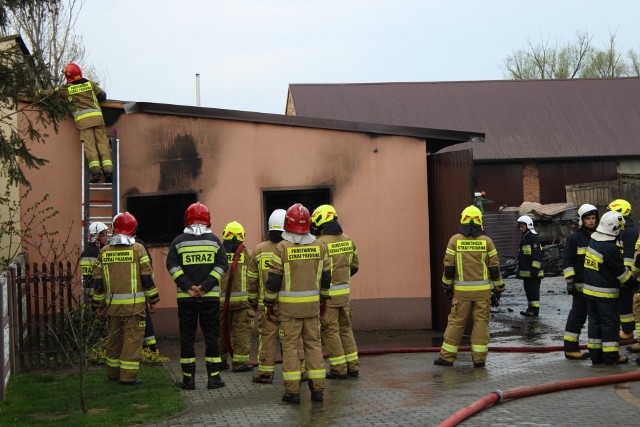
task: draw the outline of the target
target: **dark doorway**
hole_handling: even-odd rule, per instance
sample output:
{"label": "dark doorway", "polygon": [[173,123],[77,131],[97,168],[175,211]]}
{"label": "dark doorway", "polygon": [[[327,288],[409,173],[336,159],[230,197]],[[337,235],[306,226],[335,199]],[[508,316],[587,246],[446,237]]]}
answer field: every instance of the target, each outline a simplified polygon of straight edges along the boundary
{"label": "dark doorway", "polygon": [[331,188],[315,188],[311,189],[283,190],[263,190],[263,231],[267,229],[268,218],[275,209],[287,209],[295,203],[301,203],[312,213],[319,205],[331,203]]}
{"label": "dark doorway", "polygon": [[184,226],[184,214],[187,207],[191,204],[197,202],[196,193],[184,193],[180,194],[168,194],[149,196],[127,196],[127,210],[136,217],[138,224],[137,236],[141,238],[144,242],[150,245],[167,245],[171,243],[175,237],[182,233]]}

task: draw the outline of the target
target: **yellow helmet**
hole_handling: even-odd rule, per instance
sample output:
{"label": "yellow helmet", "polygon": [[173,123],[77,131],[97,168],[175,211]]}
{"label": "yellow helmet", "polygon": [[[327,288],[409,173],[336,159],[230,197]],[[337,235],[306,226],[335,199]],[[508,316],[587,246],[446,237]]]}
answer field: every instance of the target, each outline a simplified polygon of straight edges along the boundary
{"label": "yellow helmet", "polygon": [[312,223],[319,227],[320,226],[325,223],[333,220],[338,218],[337,214],[333,206],[325,204],[320,206],[315,209],[311,217]]}
{"label": "yellow helmet", "polygon": [[463,210],[461,215],[460,224],[469,224],[472,222],[477,225],[482,225],[482,214],[480,210],[474,205],[470,205]]}
{"label": "yellow helmet", "polygon": [[243,227],[240,223],[236,221],[232,221],[225,226],[223,233],[223,240],[233,240],[234,236],[240,242],[244,241],[245,236],[245,232]]}
{"label": "yellow helmet", "polygon": [[621,213],[623,217],[624,216],[629,216],[631,212],[631,206],[629,202],[623,199],[617,199],[612,202],[608,206],[611,211],[615,211]]}

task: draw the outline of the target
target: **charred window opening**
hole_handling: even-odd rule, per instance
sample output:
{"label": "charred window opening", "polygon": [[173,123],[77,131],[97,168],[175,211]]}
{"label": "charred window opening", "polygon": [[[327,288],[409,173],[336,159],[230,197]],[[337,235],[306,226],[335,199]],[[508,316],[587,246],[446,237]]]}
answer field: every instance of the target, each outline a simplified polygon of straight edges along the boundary
{"label": "charred window opening", "polygon": [[319,205],[331,203],[331,192],[330,188],[315,188],[309,189],[263,191],[263,204],[264,208],[263,215],[263,230],[267,230],[268,218],[275,209],[287,209],[295,203],[301,203],[312,213]]}
{"label": "charred window opening", "polygon": [[137,236],[149,245],[169,245],[175,237],[182,233],[184,226],[184,214],[187,207],[198,200],[195,193],[184,193],[180,194],[172,194],[145,196],[141,195],[127,196],[127,210],[137,218],[138,224]]}

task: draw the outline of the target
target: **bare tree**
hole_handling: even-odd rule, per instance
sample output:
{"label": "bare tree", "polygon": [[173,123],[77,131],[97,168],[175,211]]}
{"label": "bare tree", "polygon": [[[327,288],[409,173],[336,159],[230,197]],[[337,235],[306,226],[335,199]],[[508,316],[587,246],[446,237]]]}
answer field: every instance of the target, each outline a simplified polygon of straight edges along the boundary
{"label": "bare tree", "polygon": [[64,65],[69,62],[84,62],[86,53],[82,41],[82,37],[72,32],[83,5],[83,0],[56,0],[44,3],[37,0],[25,0],[20,6],[12,9],[8,15],[9,25],[5,32],[19,34],[24,38],[26,43],[31,50],[40,52],[38,58],[42,60],[54,77],[53,84],[58,85],[64,80],[61,71]]}
{"label": "bare tree", "polygon": [[638,53],[633,50],[629,50],[626,59],[616,46],[616,33],[611,33],[608,46],[604,49],[596,49],[592,43],[593,37],[586,32],[577,32],[575,42],[566,44],[564,47],[550,46],[549,41],[545,40],[535,45],[528,39],[528,48],[518,50],[504,59],[504,68],[506,77],[513,79],[554,79],[597,78],[635,76],[639,75]]}

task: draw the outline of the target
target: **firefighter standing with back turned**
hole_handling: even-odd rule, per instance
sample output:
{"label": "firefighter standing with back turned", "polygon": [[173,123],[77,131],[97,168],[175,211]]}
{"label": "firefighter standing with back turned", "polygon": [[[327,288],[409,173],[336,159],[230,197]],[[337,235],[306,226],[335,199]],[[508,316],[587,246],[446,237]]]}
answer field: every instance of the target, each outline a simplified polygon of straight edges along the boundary
{"label": "firefighter standing with back turned", "polygon": [[587,305],[583,296],[584,278],[584,264],[585,256],[591,237],[597,226],[599,214],[596,207],[590,204],[584,204],[578,209],[579,223],[579,229],[571,234],[566,240],[563,263],[563,272],[566,282],[568,294],[572,296],[572,305],[566,323],[564,335],[564,345],[565,357],[570,360],[583,360],[588,358],[589,354],[580,352],[579,339],[581,330],[587,318]]}
{"label": "firefighter standing with back turned", "polygon": [[248,300],[247,281],[247,268],[252,252],[242,244],[245,238],[244,229],[240,223],[234,220],[226,225],[223,231],[223,245],[226,251],[229,268],[221,280],[221,320],[222,332],[219,337],[218,344],[222,361],[223,370],[228,367],[228,354],[230,350],[227,346],[232,345],[233,352],[232,361],[232,372],[241,372],[250,371],[254,368],[249,363],[249,355],[251,344],[251,332],[253,328],[254,312]]}
{"label": "firefighter standing with back turned", "polygon": [[284,222],[286,213],[285,209],[275,209],[268,219],[268,238],[254,248],[247,272],[247,291],[249,295],[249,302],[254,309],[258,318],[259,345],[258,352],[258,368],[256,374],[253,378],[254,383],[272,383],[275,369],[276,338],[278,334],[278,320],[275,311],[271,315],[271,320],[267,320],[264,310],[264,302],[265,284],[268,278],[268,274],[272,264],[272,256],[276,246],[282,239],[282,234],[284,230]]}
{"label": "firefighter standing with back turned", "polygon": [[93,274],[94,284],[93,305],[98,310],[98,314],[105,313],[109,316],[108,341],[106,353],[108,379],[117,380],[124,385],[134,385],[143,383],[137,377],[139,369],[145,329],[145,310],[147,302],[155,305],[159,300],[158,291],[154,283],[149,255],[143,246],[134,239],[137,221],[128,211],[115,216],[113,223],[113,235],[109,244],[104,247],[98,258],[98,262]]}
{"label": "firefighter standing with back turned", "polygon": [[76,127],[79,132],[80,139],[84,146],[85,155],[89,166],[90,176],[90,182],[95,183],[99,182],[102,170],[106,183],[112,183],[112,166],[111,151],[101,108],[98,102],[106,100],[106,93],[96,83],[83,78],[82,72],[79,66],[73,62],[65,65],[63,72],[68,83],[57,89],[58,94],[73,103],[73,109],[72,113]]}
{"label": "firefighter standing with back turned", "polygon": [[634,292],[638,292],[638,283],[624,263],[624,259],[616,240],[624,224],[623,216],[615,211],[609,211],[603,215],[595,232],[591,235],[591,239],[585,256],[584,283],[583,293],[587,303],[588,323],[588,347],[591,360],[593,365],[602,364],[628,364],[628,357],[619,355],[619,333],[620,323],[618,307],[618,301],[621,286],[627,286]]}
{"label": "firefighter standing with back turned", "polygon": [[301,203],[296,203],[287,210],[284,227],[283,240],[277,244],[272,257],[272,265],[265,288],[264,302],[269,320],[274,306],[278,304],[281,338],[283,349],[283,375],[285,390],[282,401],[292,403],[299,403],[301,374],[299,355],[300,338],[302,338],[312,401],[323,401],[325,373],[320,334],[320,325],[319,318],[326,309],[326,302],[330,285],[330,266],[325,245],[317,240],[310,233],[310,213]]}
{"label": "firefighter standing with back turned", "polygon": [[500,271],[498,254],[492,241],[482,230],[482,214],[478,208],[472,205],[462,210],[459,232],[450,238],[444,259],[444,269],[442,281],[445,294],[453,301],[439,358],[434,361],[435,365],[452,366],[456,359],[459,345],[470,315],[473,320],[471,339],[472,359],[474,367],[484,367],[488,351],[488,344],[490,339],[489,328],[490,307],[498,305],[504,286]]}
{"label": "firefighter standing with back turned", "polygon": [[[639,234],[630,216],[632,208],[629,202],[623,199],[617,199],[610,203],[608,207],[612,211],[620,213],[624,220],[624,228],[620,232],[617,239],[622,248],[624,264],[629,270],[633,269],[635,245],[638,239]],[[619,307],[620,327],[621,325],[620,340],[633,339],[636,322],[640,323],[640,319],[635,320],[633,307],[634,293],[626,287],[620,288],[620,297],[618,301]],[[631,349],[633,353],[633,347]]]}
{"label": "firefighter standing with back turned", "polygon": [[321,318],[321,328],[322,340],[328,353],[329,369],[326,378],[331,379],[346,379],[348,375],[354,377],[359,376],[359,369],[358,352],[351,325],[352,316],[350,306],[350,277],[357,273],[359,267],[358,252],[352,239],[344,233],[338,221],[337,213],[332,205],[320,205],[313,213],[311,219],[315,234],[321,233],[318,240],[326,244],[331,266],[331,286],[329,292],[330,297],[325,314]]}
{"label": "firefighter standing with back turned", "polygon": [[178,385],[184,390],[195,390],[195,379],[196,361],[194,344],[197,327],[199,322],[205,341],[205,358],[208,382],[207,387],[213,389],[226,386],[220,376],[221,360],[217,343],[219,331],[219,315],[220,280],[228,268],[227,256],[220,239],[211,232],[210,213],[208,208],[200,202],[189,205],[185,213],[185,228],[182,234],[174,239],[169,249],[166,262],[166,267],[177,286],[177,301],[181,346],[180,361],[184,379]]}
{"label": "firefighter standing with back turned", "polygon": [[523,285],[528,302],[528,306],[526,310],[519,313],[526,317],[538,317],[540,309],[540,287],[542,278],[544,274],[542,267],[543,256],[541,246],[538,241],[537,237],[537,233],[534,228],[533,220],[528,216],[525,215],[518,218],[517,222],[519,230],[522,234],[519,245],[518,260],[518,277],[523,280]]}

